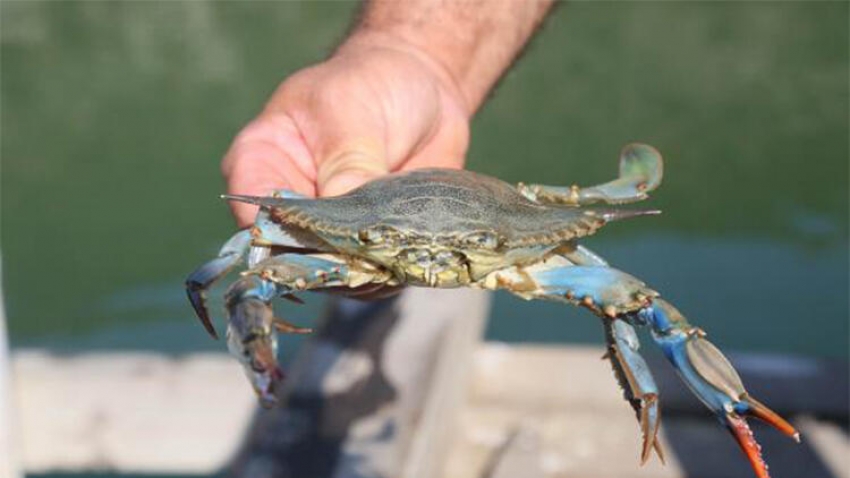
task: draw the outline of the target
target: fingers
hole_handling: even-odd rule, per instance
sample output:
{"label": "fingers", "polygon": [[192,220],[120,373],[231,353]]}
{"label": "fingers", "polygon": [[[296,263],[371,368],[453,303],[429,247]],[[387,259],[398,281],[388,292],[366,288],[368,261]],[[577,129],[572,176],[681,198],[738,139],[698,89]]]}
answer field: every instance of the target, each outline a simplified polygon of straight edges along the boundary
{"label": "fingers", "polygon": [[386,163],[376,151],[368,149],[351,149],[342,152],[322,162],[319,166],[317,183],[318,195],[323,196],[334,196],[343,194],[373,179],[389,173]]}

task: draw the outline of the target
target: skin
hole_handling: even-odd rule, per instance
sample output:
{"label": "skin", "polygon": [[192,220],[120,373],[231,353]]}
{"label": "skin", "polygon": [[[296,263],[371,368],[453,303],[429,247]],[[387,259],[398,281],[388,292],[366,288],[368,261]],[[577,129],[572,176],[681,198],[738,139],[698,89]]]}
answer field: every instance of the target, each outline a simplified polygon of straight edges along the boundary
{"label": "skin", "polygon": [[[392,172],[428,167],[462,168],[469,144],[469,122],[501,75],[507,70],[550,9],[553,1],[495,0],[480,1],[408,0],[401,2],[372,1],[365,4],[360,19],[350,35],[326,61],[299,71],[283,81],[271,97],[260,114],[236,136],[221,165],[229,193],[265,196],[275,189],[284,188],[312,197],[339,195],[374,178]],[[237,224],[244,228],[253,222],[257,206],[230,202]]]}

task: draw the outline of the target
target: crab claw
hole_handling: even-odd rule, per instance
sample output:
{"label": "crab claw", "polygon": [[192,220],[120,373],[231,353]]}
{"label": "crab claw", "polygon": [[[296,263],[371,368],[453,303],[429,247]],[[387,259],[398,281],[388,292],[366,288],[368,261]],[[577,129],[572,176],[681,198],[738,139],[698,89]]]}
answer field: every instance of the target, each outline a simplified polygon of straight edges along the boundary
{"label": "crab claw", "polygon": [[186,291],[190,302],[198,317],[207,331],[213,338],[217,339],[218,335],[211,321],[206,304],[205,292],[214,282],[228,273],[242,258],[250,247],[251,237],[249,231],[244,230],[237,233],[223,245],[217,257],[199,267],[189,275],[185,283]]}
{"label": "crab claw", "polygon": [[271,407],[277,403],[277,393],[284,378],[284,374],[277,361],[277,330],[270,301],[274,294],[265,282],[254,277],[246,277],[234,283],[227,291],[225,301],[228,314],[227,343],[229,351],[242,365],[246,375],[260,400],[261,405],[267,408]]}
{"label": "crab claw", "polygon": [[759,478],[769,478],[768,468],[761,455],[761,449],[745,419],[748,416],[753,416],[762,420],[799,442],[800,438],[799,434],[790,424],[760,402],[744,393],[734,405],[724,414],[720,418],[733,435]]}
{"label": "crab claw", "polygon": [[749,395],[745,389],[737,373],[722,353],[709,341],[699,336],[695,336],[685,345],[686,354],[697,376],[695,384],[691,384],[694,390],[701,389],[702,393],[696,393],[715,413],[723,424],[728,428],[745,454],[757,476],[761,478],[769,478],[767,466],[761,455],[761,448],[746,421],[747,416],[759,418],[796,441],[800,441],[799,434],[793,426],[766,406]]}
{"label": "crab claw", "polygon": [[731,432],[748,459],[759,478],[769,478],[766,464],[762,458],[760,448],[745,419],[749,417],[759,418],[790,437],[799,442],[799,434],[793,426],[763,404],[749,395],[735,369],[718,348],[705,338],[705,334],[699,329],[689,325],[681,313],[665,301],[656,298],[652,307],[645,309],[648,313],[641,313],[642,317],[649,320],[653,328],[653,336],[688,386]]}
{"label": "crab claw", "polygon": [[206,289],[217,279],[226,274],[229,269],[238,261],[238,257],[229,256],[219,257],[208,262],[200,267],[190,274],[185,283],[187,295],[191,304],[203,326],[212,337],[217,339],[218,335],[211,321],[206,303]]}
{"label": "crab claw", "polygon": [[281,392],[285,375],[277,360],[278,338],[276,333],[301,334],[311,333],[311,329],[296,326],[274,315],[270,302],[281,293],[274,283],[253,275],[243,277],[232,284],[225,294],[225,303],[228,314],[227,343],[229,351],[242,365],[245,373],[264,408],[270,408],[276,405]]}
{"label": "crab claw", "polygon": [[241,348],[244,358],[240,360],[243,364],[243,368],[263,408],[271,408],[278,403],[278,393],[286,376],[278,363],[276,358],[277,348],[277,338],[273,333],[268,335],[251,335],[241,340]]}

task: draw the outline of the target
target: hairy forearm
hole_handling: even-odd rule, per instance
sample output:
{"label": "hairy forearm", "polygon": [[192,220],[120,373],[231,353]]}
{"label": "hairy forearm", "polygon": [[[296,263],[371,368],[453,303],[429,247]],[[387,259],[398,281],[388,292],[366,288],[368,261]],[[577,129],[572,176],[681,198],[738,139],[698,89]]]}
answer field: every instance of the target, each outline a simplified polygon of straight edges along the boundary
{"label": "hairy forearm", "polygon": [[552,5],[552,0],[372,0],[366,3],[359,21],[351,35],[341,47],[340,51],[353,47],[371,46],[406,49],[434,64],[461,93],[470,114],[480,106],[489,91],[513,61],[540,24]]}

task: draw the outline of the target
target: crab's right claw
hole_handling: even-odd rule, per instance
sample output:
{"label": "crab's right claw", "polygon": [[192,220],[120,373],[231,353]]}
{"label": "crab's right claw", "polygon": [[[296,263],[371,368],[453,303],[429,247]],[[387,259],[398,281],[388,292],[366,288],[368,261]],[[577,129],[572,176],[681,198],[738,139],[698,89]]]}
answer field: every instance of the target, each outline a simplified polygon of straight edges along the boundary
{"label": "crab's right claw", "polygon": [[756,440],[745,418],[751,416],[761,419],[775,428],[799,442],[800,438],[799,434],[789,423],[767,407],[745,393],[723,413],[718,413],[722,423],[726,425],[747,457],[756,474],[760,478],[769,478],[767,466],[761,455],[761,447]]}
{"label": "crab's right claw", "polygon": [[208,333],[214,338],[219,338],[211,321],[206,304],[206,290],[217,280],[227,274],[242,258],[250,246],[251,240],[250,231],[244,230],[234,235],[221,249],[218,257],[199,267],[188,276],[185,283],[187,295],[192,306]]}
{"label": "crab's right claw", "polygon": [[793,426],[763,404],[749,395],[738,374],[720,350],[704,337],[704,333],[700,329],[690,326],[678,310],[664,300],[656,299],[650,311],[654,337],[688,386],[731,432],[748,459],[759,478],[769,478],[767,467],[761,455],[761,449],[746,421],[746,417],[757,417],[799,442],[799,434]]}

